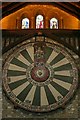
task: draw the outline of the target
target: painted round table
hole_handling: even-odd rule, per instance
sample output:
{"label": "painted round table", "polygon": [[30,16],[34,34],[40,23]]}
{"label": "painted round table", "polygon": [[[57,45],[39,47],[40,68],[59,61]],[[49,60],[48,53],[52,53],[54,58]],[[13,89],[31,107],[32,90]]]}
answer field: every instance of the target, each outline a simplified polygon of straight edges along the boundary
{"label": "painted round table", "polygon": [[64,105],[73,95],[77,87],[78,81],[78,72],[73,58],[63,46],[53,43],[45,42],[41,41],[43,42],[38,41],[40,42],[28,42],[27,44],[23,44],[23,45],[15,49],[12,53],[8,55],[5,61],[5,63],[3,67],[3,87],[7,94],[7,95],[14,104],[26,110],[37,112],[46,112],[57,109],[58,108]]}

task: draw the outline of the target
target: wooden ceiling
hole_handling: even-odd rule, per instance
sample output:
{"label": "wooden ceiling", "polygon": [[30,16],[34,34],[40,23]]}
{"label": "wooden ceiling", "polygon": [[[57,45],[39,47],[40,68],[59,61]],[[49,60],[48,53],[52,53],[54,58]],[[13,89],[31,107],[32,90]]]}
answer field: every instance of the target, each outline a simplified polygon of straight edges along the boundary
{"label": "wooden ceiling", "polygon": [[[12,13],[28,5],[33,4],[33,5],[36,4],[48,4],[49,6],[49,4],[57,7],[61,9],[62,10],[63,10],[72,15],[79,19],[80,19],[80,2],[35,2],[37,3],[33,2],[3,2],[1,6],[0,4],[0,11],[2,8],[2,18],[3,18]],[[1,18],[1,14],[0,16]]]}

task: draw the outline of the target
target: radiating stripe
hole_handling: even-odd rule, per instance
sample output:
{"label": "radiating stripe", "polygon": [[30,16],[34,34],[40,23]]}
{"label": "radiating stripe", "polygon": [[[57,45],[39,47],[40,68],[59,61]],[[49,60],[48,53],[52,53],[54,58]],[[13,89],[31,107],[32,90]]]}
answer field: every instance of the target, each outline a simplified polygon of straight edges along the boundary
{"label": "radiating stripe", "polygon": [[58,101],[58,96],[64,97],[51,85],[50,83],[48,86],[53,96],[55,97],[56,101]]}
{"label": "radiating stripe", "polygon": [[31,47],[27,47],[27,51],[33,61],[34,61],[34,47],[33,46]]}
{"label": "radiating stripe", "polygon": [[9,84],[10,89],[12,90],[18,87],[28,81],[27,80],[26,78],[21,80],[20,80]]}
{"label": "radiating stripe", "polygon": [[21,51],[21,53],[25,58],[26,59],[32,64],[33,62],[30,56],[27,51],[28,50],[25,50]]}
{"label": "radiating stripe", "polygon": [[28,80],[27,82],[18,87],[12,91],[16,96],[20,94],[29,84]]}
{"label": "radiating stripe", "polygon": [[48,86],[47,85],[45,86],[44,87],[46,94],[49,106],[51,104],[53,104],[57,101],[56,100],[53,95]]}
{"label": "radiating stripe", "polygon": [[50,58],[46,61],[49,63],[59,54],[57,52],[53,51],[49,57]]}
{"label": "radiating stripe", "polygon": [[41,95],[40,90],[40,86],[37,86],[35,91],[34,98],[32,104],[32,105],[36,106],[40,106],[40,97]]}
{"label": "radiating stripe", "polygon": [[55,64],[54,63],[53,68],[55,68],[66,64],[70,62],[65,58],[63,59]]}
{"label": "radiating stripe", "polygon": [[52,81],[51,84],[60,94],[64,97],[69,91],[56,83]]}
{"label": "radiating stripe", "polygon": [[19,94],[18,94],[17,98],[22,101],[24,101],[26,97],[31,89],[33,85],[31,84],[30,84]]}
{"label": "radiating stripe", "polygon": [[24,62],[17,59],[18,58],[13,58],[11,62],[11,63],[16,65],[20,67],[27,68],[28,66],[27,65],[23,63]]}
{"label": "radiating stripe", "polygon": [[41,106],[46,105],[48,105],[48,102],[46,94],[44,87],[41,87]]}
{"label": "radiating stripe", "polygon": [[54,78],[58,79],[62,81],[67,82],[72,84],[73,82],[73,77],[65,76],[58,75],[54,75]]}
{"label": "radiating stripe", "polygon": [[30,62],[26,59],[25,58],[22,54],[20,54],[17,59],[21,61],[28,66],[29,66]]}
{"label": "radiating stripe", "polygon": [[27,78],[26,77],[26,75],[20,75],[22,76],[17,76],[9,77],[10,79],[9,84],[20,80],[23,79]]}
{"label": "radiating stripe", "polygon": [[54,77],[53,81],[64,88],[68,90],[69,90],[72,84],[62,81],[58,79],[55,79]]}
{"label": "radiating stripe", "polygon": [[35,90],[36,90],[36,86],[33,86],[25,99],[26,102],[27,100],[31,102],[29,103],[32,104],[34,96]]}
{"label": "radiating stripe", "polygon": [[51,61],[50,65],[53,66],[51,65],[55,64],[61,60],[65,57],[62,53],[60,53]]}
{"label": "radiating stripe", "polygon": [[8,70],[8,76],[16,76],[25,75],[26,73],[27,72],[20,71]]}
{"label": "radiating stripe", "polygon": [[80,58],[79,57],[79,56],[75,54],[75,55],[72,56],[76,59]]}
{"label": "radiating stripe", "polygon": [[45,47],[45,60],[47,61],[53,50],[51,47]]}
{"label": "radiating stripe", "polygon": [[13,64],[10,64],[8,69],[11,70],[15,70],[22,71],[26,71],[26,69]]}
{"label": "radiating stripe", "polygon": [[67,64],[65,64],[61,66],[54,68],[54,71],[60,71],[67,70],[71,70],[72,68],[71,64],[69,63]]}
{"label": "radiating stripe", "polygon": [[69,76],[70,76],[70,71],[68,70],[64,70],[66,71],[55,71],[54,74],[56,75]]}

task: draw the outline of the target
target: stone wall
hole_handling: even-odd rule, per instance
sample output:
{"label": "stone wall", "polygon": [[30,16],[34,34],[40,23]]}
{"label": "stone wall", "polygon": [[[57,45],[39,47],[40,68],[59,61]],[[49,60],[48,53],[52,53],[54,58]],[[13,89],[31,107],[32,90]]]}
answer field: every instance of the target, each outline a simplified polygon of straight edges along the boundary
{"label": "stone wall", "polygon": [[2,29],[21,29],[21,22],[23,18],[27,17],[30,21],[30,28],[35,28],[36,17],[39,13],[40,14],[44,16],[44,28],[49,28],[50,24],[49,26],[50,22],[50,19],[53,18],[53,17],[58,19],[59,25],[59,29],[78,29],[80,28],[79,21],[77,18],[58,8],[51,5],[38,5],[34,4],[36,5],[28,5],[25,7],[11,14],[6,17],[4,17],[1,21],[2,25]]}

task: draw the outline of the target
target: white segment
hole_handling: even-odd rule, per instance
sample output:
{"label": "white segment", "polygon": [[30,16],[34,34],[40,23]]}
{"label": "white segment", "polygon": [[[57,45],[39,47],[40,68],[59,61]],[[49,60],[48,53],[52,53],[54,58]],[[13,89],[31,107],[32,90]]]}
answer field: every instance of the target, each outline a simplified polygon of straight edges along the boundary
{"label": "white segment", "polygon": [[32,60],[34,61],[34,47],[31,46],[26,49]]}
{"label": "white segment", "polygon": [[24,71],[26,71],[26,69],[13,64],[10,64],[9,68],[7,69],[11,70]]}
{"label": "white segment", "polygon": [[49,57],[47,61],[49,63],[59,54],[53,50],[53,51]]}
{"label": "white segment", "polygon": [[80,57],[77,55],[73,55],[74,58],[77,59]]}
{"label": "white segment", "polygon": [[48,86],[51,92],[56,100],[57,102],[58,100],[58,98],[56,97],[61,96],[63,99],[63,96],[53,87],[50,83]]}
{"label": "white segment", "polygon": [[44,87],[41,87],[41,106],[46,105],[48,105],[49,104],[47,98],[46,93]]}
{"label": "white segment", "polygon": [[70,62],[65,58],[61,60],[52,66],[54,68],[64,65]]}
{"label": "white segment", "polygon": [[58,79],[55,79],[54,77],[53,81],[64,88],[68,90],[70,89],[71,85],[70,83],[65,82]]}
{"label": "white segment", "polygon": [[28,100],[32,102],[29,104],[32,104],[35,92],[36,88],[36,86],[33,86],[29,92],[26,98],[25,97],[25,101]]}
{"label": "white segment", "polygon": [[21,54],[20,54],[17,59],[19,60],[25,64],[29,66],[29,64],[30,64],[28,60],[24,58],[25,57]]}
{"label": "white segment", "polygon": [[20,76],[16,76],[10,77],[10,82],[8,83],[12,83],[18,81],[22,79],[25,79],[26,77],[26,75],[22,75]]}
{"label": "white segment", "polygon": [[12,91],[17,97],[29,84],[28,80],[27,82],[26,82],[18,87]]}
{"label": "white segment", "polygon": [[55,73],[53,74],[57,75],[70,76],[70,71],[68,70],[64,70],[66,71],[55,71]]}

